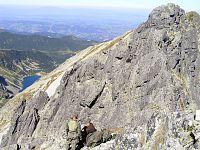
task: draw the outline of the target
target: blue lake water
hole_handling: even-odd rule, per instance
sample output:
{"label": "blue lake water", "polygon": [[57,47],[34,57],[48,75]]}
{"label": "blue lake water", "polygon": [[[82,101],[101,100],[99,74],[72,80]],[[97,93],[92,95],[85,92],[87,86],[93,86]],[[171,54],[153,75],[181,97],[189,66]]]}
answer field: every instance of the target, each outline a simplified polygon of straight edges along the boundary
{"label": "blue lake water", "polygon": [[7,83],[4,77],[2,76],[0,76],[0,84],[2,84],[6,86],[7,86]]}
{"label": "blue lake water", "polygon": [[31,85],[38,80],[39,80],[40,76],[36,75],[32,75],[34,76],[28,76],[24,78],[23,77],[22,85],[23,85],[21,90],[20,88],[20,92],[21,92]]}

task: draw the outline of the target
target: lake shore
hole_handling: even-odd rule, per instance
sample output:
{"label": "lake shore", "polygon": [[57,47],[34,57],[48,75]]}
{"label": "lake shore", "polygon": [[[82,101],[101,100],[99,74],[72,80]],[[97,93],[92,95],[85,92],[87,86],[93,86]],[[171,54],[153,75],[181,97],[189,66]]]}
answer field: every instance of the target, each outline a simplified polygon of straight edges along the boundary
{"label": "lake shore", "polygon": [[37,75],[33,75],[31,76],[27,76],[23,78],[21,90],[20,88],[19,92],[21,92],[30,86],[38,80],[39,80],[41,76]]}

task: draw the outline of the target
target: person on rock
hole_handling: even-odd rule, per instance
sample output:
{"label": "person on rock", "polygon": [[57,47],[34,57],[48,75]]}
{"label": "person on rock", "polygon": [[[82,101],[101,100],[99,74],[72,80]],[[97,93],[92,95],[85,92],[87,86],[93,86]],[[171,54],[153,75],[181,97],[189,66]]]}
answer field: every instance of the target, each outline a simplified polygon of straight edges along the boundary
{"label": "person on rock", "polygon": [[109,141],[112,137],[111,133],[108,130],[104,129],[100,131],[97,131],[94,126],[92,122],[91,124],[91,119],[88,118],[86,121],[87,122],[83,125],[82,132],[82,144],[83,142],[85,146],[92,148],[99,145],[103,142],[105,142]]}
{"label": "person on rock", "polygon": [[78,122],[78,116],[77,114],[73,114],[71,117],[70,121],[68,122],[67,123],[66,127],[67,137],[66,146],[66,150],[68,150],[71,144],[71,149],[74,150],[76,149],[76,145],[78,144],[80,139],[81,139],[81,128],[79,123]]}
{"label": "person on rock", "polygon": [[92,122],[91,124],[91,120],[89,117],[86,121],[84,126],[82,130],[83,140],[85,144],[86,145],[87,145],[88,139],[93,133],[97,131],[94,126]]}
{"label": "person on rock", "polygon": [[87,135],[96,131],[97,131],[94,126],[92,122],[91,124],[91,120],[89,117],[86,121],[84,128],[85,131]]}

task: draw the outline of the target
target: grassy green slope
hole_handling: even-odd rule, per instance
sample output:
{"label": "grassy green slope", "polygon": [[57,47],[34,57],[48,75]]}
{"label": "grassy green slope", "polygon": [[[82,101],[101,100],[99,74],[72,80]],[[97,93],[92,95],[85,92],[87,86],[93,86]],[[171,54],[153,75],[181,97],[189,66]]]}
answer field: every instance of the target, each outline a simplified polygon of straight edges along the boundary
{"label": "grassy green slope", "polygon": [[39,72],[41,71],[48,72],[52,70],[56,67],[56,62],[50,57],[44,53],[39,51],[31,50],[33,51],[28,51],[10,50],[0,50],[0,66],[16,72],[18,74],[25,74],[23,75],[29,74],[32,72]]}

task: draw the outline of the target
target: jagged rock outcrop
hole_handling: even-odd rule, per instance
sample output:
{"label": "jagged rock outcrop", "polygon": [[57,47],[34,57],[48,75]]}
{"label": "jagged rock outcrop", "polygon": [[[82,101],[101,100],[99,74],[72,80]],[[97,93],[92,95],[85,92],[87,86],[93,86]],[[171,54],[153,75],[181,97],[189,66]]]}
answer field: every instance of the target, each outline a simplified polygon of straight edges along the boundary
{"label": "jagged rock outcrop", "polygon": [[13,97],[13,93],[7,89],[5,85],[0,83],[0,99],[8,99]]}
{"label": "jagged rock outcrop", "polygon": [[[48,95],[44,92],[41,91],[35,96],[33,100],[29,103],[28,104],[26,100],[23,100],[19,106],[17,108],[14,113],[14,115],[11,122],[12,122],[11,126],[8,132],[9,136],[8,136],[2,140],[3,147],[6,145],[12,145],[13,143],[17,143],[18,141],[25,142],[26,142],[26,138],[28,138],[32,136],[40,120],[40,117],[38,111],[42,110],[46,104],[47,102],[48,104],[49,99]],[[25,135],[26,136],[21,136],[21,135]]]}
{"label": "jagged rock outcrop", "polygon": [[[179,134],[185,134],[183,138],[188,137],[194,128],[190,130],[185,129],[182,131],[184,119],[189,122],[194,120],[193,116],[196,109],[200,109],[199,90],[200,92],[199,75],[199,70],[200,62],[198,46],[198,34],[196,26],[191,26],[187,18],[183,9],[173,4],[169,4],[154,9],[146,22],[142,24],[136,29],[128,33],[122,38],[112,41],[104,47],[98,46],[92,48],[92,54],[74,62],[71,67],[64,73],[59,86],[56,90],[55,94],[49,98],[43,92],[42,96],[36,96],[31,100],[23,101],[14,114],[12,120],[11,125],[9,130],[2,140],[1,147],[8,147],[13,144],[17,144],[21,146],[28,145],[34,146],[40,149],[64,149],[65,139],[65,122],[73,112],[79,113],[80,119],[83,120],[88,117],[91,117],[97,129],[108,128],[124,129],[124,134],[119,136],[114,143],[119,147],[124,145],[134,149],[161,149],[164,147],[170,149],[175,147],[184,148],[187,140],[178,140],[182,138]],[[128,145],[122,141],[127,141]],[[198,147],[198,142],[194,142]],[[189,117],[185,117],[188,113]],[[194,134],[198,133],[197,130]]]}

